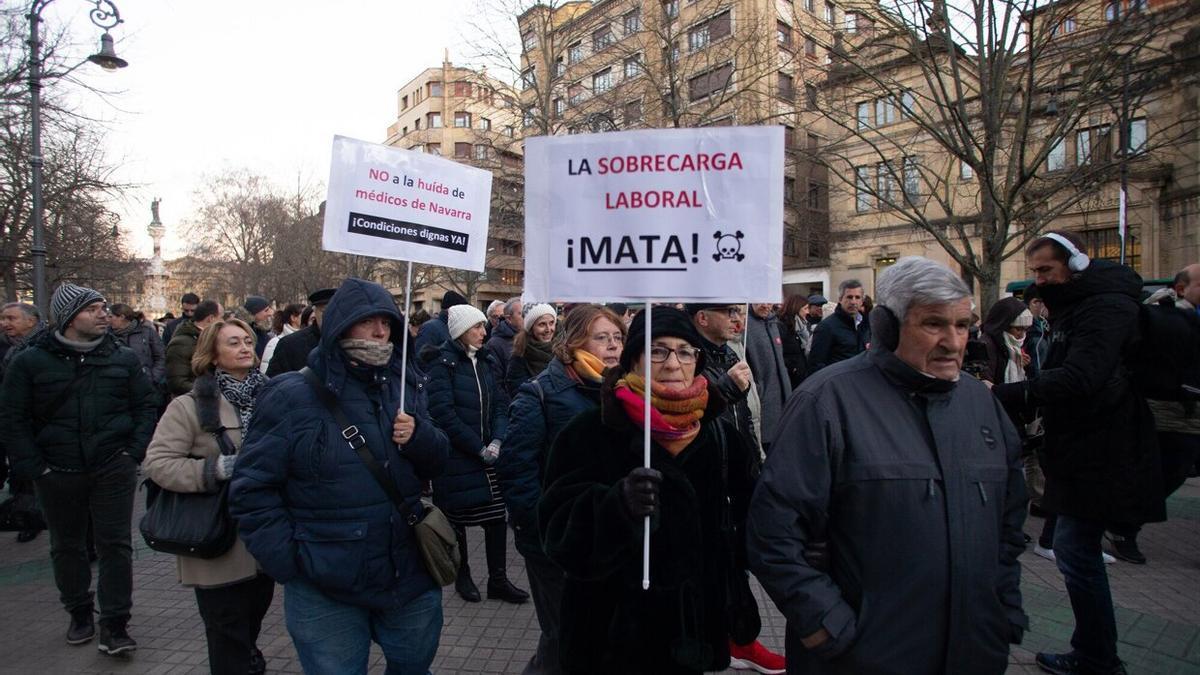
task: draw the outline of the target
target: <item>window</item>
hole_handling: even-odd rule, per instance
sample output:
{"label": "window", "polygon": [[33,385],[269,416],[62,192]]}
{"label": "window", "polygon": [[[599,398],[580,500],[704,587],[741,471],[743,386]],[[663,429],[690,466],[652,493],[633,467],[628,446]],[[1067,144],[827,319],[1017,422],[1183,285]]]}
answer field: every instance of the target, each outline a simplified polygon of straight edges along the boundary
{"label": "window", "polygon": [[844,33],[852,35],[858,33],[858,25],[859,17],[857,13],[851,12],[846,12],[843,19]]}
{"label": "window", "polygon": [[815,13],[815,0],[804,0],[804,9],[808,12]]}
{"label": "window", "polygon": [[593,32],[592,37],[592,46],[593,52],[598,52],[603,50],[613,43],[613,36],[610,26],[606,25]]}
{"label": "window", "polygon": [[474,160],[485,161],[489,158],[489,149],[487,145],[479,144],[474,146]]}
{"label": "window", "polygon": [[1060,23],[1053,27],[1051,32],[1051,36],[1055,36],[1069,34],[1075,32],[1077,29],[1077,23],[1075,17],[1064,17]]}
{"label": "window", "polygon": [[583,49],[581,40],[568,45],[568,55],[567,59],[569,64],[577,63],[583,59]]}
{"label": "window", "polygon": [[1127,138],[1123,149],[1127,154],[1136,155],[1145,152],[1147,140],[1147,120],[1144,118],[1130,120]]}
{"label": "window", "polygon": [[426,153],[440,156],[442,155],[441,146],[439,143],[431,143],[426,145]]}
{"label": "window", "polygon": [[858,102],[856,106],[857,130],[864,130],[871,127],[871,121],[870,117],[871,111],[871,104],[868,102]]}
{"label": "window", "polygon": [[420,130],[422,121],[420,118],[418,118],[414,120],[414,130]]}
{"label": "window", "polygon": [[534,67],[531,67],[521,72],[521,82],[522,90],[526,90],[532,88],[536,85],[536,79]]}
{"label": "window", "polygon": [[872,198],[869,190],[869,186],[871,178],[871,171],[870,167],[863,166],[855,167],[856,205],[857,212],[865,212],[870,210],[872,205]]}
{"label": "window", "polygon": [[1129,14],[1146,11],[1146,0],[1128,0],[1126,7]]}
{"label": "window", "polygon": [[501,283],[511,286],[520,287],[523,285],[523,270],[502,269],[499,270]]}
{"label": "window", "polygon": [[790,177],[784,177],[784,195],[785,203],[793,203],[795,200],[795,190],[796,182],[794,178]]}
{"label": "window", "polygon": [[532,31],[522,34],[522,43],[524,51],[528,52],[534,50],[537,46],[537,35]]}
{"label": "window", "polygon": [[536,110],[533,108],[524,109],[522,123],[525,128],[534,126],[536,122]]}
{"label": "window", "polygon": [[729,126],[733,126],[735,122],[735,119],[733,115],[726,115],[719,118],[709,121],[701,123],[700,126],[706,127]]}
{"label": "window", "polygon": [[623,23],[624,33],[626,36],[631,35],[641,30],[640,9],[634,9],[623,16]]}
{"label": "window", "polygon": [[454,145],[454,158],[470,158],[472,155],[472,144],[464,142],[456,142]]}
{"label": "window", "polygon": [[1063,140],[1059,139],[1049,151],[1047,159],[1047,170],[1052,172],[1062,170],[1066,167],[1066,163],[1065,146]]}
{"label": "window", "polygon": [[679,9],[679,4],[678,0],[663,0],[662,4],[664,16],[668,19],[673,19],[678,17]]}
{"label": "window", "polygon": [[583,93],[583,87],[579,82],[568,85],[568,104],[574,106],[578,104],[582,101]]}
{"label": "window", "polygon": [[814,39],[810,37],[806,37],[804,41],[804,52],[806,56],[812,57],[816,57],[816,52],[817,48],[816,43]]}
{"label": "window", "polygon": [[641,61],[641,54],[624,59],[623,68],[624,78],[629,79],[634,78],[641,74],[642,70]]}
{"label": "window", "polygon": [[710,40],[708,27],[706,23],[690,30],[688,36],[689,51],[696,51],[702,49],[708,45]]}
{"label": "window", "polygon": [[1081,166],[1096,161],[1107,161],[1109,157],[1109,127],[1105,125],[1081,130],[1076,133],[1076,164]]}
{"label": "window", "polygon": [[429,97],[441,97],[444,95],[442,82],[438,81],[435,81],[428,83],[429,93]]}
{"label": "window", "polygon": [[554,71],[555,77],[560,77],[565,74],[566,68],[563,57],[559,57],[555,60]]}
{"label": "window", "polygon": [[624,106],[623,111],[624,122],[626,126],[630,126],[637,122],[641,121],[642,117],[642,102],[639,98],[639,100],[627,102]]}
{"label": "window", "polygon": [[916,113],[916,106],[915,95],[912,90],[904,90],[901,94],[900,100],[901,116],[906,119],[910,118]]}
{"label": "window", "polygon": [[818,90],[816,86],[807,83],[804,87],[805,95],[804,100],[807,110],[816,110],[818,106]]}
{"label": "window", "polygon": [[401,110],[404,110],[408,108],[408,96],[406,95],[402,97],[401,108]]}
{"label": "window", "polygon": [[919,163],[917,158],[912,156],[908,156],[903,159],[902,173],[903,183],[903,187],[906,198],[911,201],[917,199],[920,194],[920,180]]}
{"label": "window", "polygon": [[711,42],[726,37],[730,34],[730,15],[727,11],[709,19],[703,23],[691,29],[688,35],[689,51],[696,51],[704,48]]}
{"label": "window", "polygon": [[712,94],[724,90],[730,82],[733,74],[733,63],[728,63],[689,79],[689,101],[696,101]]}
{"label": "window", "polygon": [[564,100],[561,98],[555,98],[553,101],[553,112],[556,117],[561,117],[564,113],[566,108]]}
{"label": "window", "polygon": [[468,112],[463,112],[459,111],[454,113],[454,128],[471,128],[471,114]]}
{"label": "window", "polygon": [[673,63],[678,62],[679,56],[679,48],[677,42],[668,47],[664,46],[663,51],[663,59],[669,63]]}
{"label": "window", "polygon": [[[1117,227],[1083,231],[1078,233],[1084,241],[1084,251],[1092,260],[1106,260],[1119,263],[1121,246],[1119,232]],[[1140,240],[1135,236],[1129,233],[1126,244],[1126,262],[1136,271],[1140,266]]]}
{"label": "window", "polygon": [[959,160],[959,174],[961,180],[970,180],[974,178],[974,171],[971,165],[965,161]]}
{"label": "window", "polygon": [[607,68],[592,75],[592,88],[593,94],[598,94],[607,91],[612,88],[612,68]]}
{"label": "window", "polygon": [[504,130],[504,134],[506,137],[513,138],[515,135],[515,125],[506,125]]}
{"label": "window", "polygon": [[1110,0],[1105,6],[1104,15],[1105,13],[1105,19],[1110,22],[1117,22],[1120,18],[1120,0]]}
{"label": "window", "polygon": [[785,148],[791,148],[796,145],[795,130],[792,126],[785,125],[784,130],[785,134],[784,138],[785,144]]}
{"label": "window", "polygon": [[427,122],[427,127],[431,129],[436,128],[442,128],[442,120],[441,113],[437,112],[432,112],[427,115],[428,124]]}
{"label": "window", "polygon": [[826,186],[810,179],[808,183],[806,202],[808,209],[821,211],[826,210],[825,203]]}
{"label": "window", "polygon": [[875,101],[875,122],[876,126],[882,126],[896,122],[896,107],[894,101],[891,97],[883,97]]}
{"label": "window", "polygon": [[478,129],[482,131],[490,131],[492,127],[491,119],[484,117],[479,118]]}
{"label": "window", "polygon": [[457,97],[470,97],[472,93],[472,83],[459,81],[454,83],[453,95]]}
{"label": "window", "polygon": [[887,207],[896,200],[897,196],[896,191],[896,178],[894,170],[893,162],[889,161],[876,163],[876,170],[877,182],[876,189],[881,208]]}
{"label": "window", "polygon": [[777,21],[777,40],[780,45],[789,48],[792,46],[792,27],[783,21]]}
{"label": "window", "polygon": [[831,25],[835,25],[836,19],[836,9],[833,3],[827,2],[824,5],[824,18],[825,22]]}
{"label": "window", "polygon": [[818,135],[811,132],[807,132],[807,149],[811,152],[816,152],[822,144],[822,138]]}
{"label": "window", "polygon": [[407,135],[408,133],[408,127],[406,126],[405,125],[402,129],[402,135]]}
{"label": "window", "polygon": [[795,94],[794,89],[793,77],[782,72],[777,74],[777,95],[781,98],[788,100],[792,100]]}

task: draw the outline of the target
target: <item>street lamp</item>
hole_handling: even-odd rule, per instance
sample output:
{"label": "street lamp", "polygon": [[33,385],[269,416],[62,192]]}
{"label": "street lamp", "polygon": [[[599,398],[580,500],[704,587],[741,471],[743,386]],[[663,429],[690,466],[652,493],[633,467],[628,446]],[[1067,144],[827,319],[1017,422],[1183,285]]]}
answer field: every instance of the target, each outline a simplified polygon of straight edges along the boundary
{"label": "street lamp", "polygon": [[[46,257],[44,225],[43,221],[42,172],[43,165],[40,122],[42,63],[40,33],[41,12],[54,0],[34,0],[27,15],[30,25],[29,45],[30,49],[29,81],[31,124],[31,148],[32,222],[33,238],[31,253],[33,267],[34,301],[44,316],[48,316],[48,298],[46,290],[45,267]],[[89,11],[89,17],[94,25],[103,29],[100,52],[88,57],[88,61],[96,64],[107,70],[114,70],[128,66],[126,61],[116,56],[112,38],[108,30],[123,22],[115,5],[111,0],[87,0],[95,6]]]}

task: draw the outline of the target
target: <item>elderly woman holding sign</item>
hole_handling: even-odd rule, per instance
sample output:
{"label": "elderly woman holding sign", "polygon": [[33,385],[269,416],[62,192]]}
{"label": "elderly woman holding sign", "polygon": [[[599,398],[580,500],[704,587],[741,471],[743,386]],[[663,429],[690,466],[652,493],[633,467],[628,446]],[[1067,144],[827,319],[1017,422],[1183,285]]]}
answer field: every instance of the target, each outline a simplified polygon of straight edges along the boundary
{"label": "elderly woman holding sign", "polygon": [[[652,311],[650,351],[644,354],[645,314],[635,316],[618,367],[608,370],[601,388],[600,408],[582,412],[559,433],[550,452],[539,509],[540,532],[546,555],[566,572],[561,611],[560,653],[565,671],[576,673],[693,673],[725,669],[730,663],[729,643],[752,644],[761,626],[748,583],[743,538],[747,502],[752,490],[752,455],[735,429],[717,418],[724,402],[702,375],[702,341],[686,314],[668,307]],[[643,467],[645,361],[651,364],[651,468]],[[643,521],[651,516],[651,585],[642,591]]]}

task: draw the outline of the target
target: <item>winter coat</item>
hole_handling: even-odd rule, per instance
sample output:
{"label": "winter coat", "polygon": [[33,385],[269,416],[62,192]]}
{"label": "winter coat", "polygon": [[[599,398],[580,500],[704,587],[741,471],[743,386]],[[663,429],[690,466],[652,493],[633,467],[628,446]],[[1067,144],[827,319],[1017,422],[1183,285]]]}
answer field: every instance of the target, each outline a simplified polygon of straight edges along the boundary
{"label": "winter coat", "polygon": [[259,366],[260,372],[266,375],[269,369],[269,364],[273,357],[278,345],[282,338],[295,333],[298,329],[293,328],[290,324],[284,324],[281,334],[272,338],[267,342],[266,347],[263,352]]}
{"label": "winter coat", "polygon": [[[503,381],[508,371],[509,361],[512,355],[513,341],[517,332],[508,321],[502,319],[492,331],[481,351],[485,351],[493,355],[496,366],[495,375],[497,381]],[[507,390],[511,394],[515,393],[515,389]]]}
{"label": "winter coat", "polygon": [[811,350],[808,361],[809,373],[814,373],[829,365],[852,357],[865,351],[871,339],[869,324],[865,315],[856,328],[853,316],[844,311],[841,306],[837,305],[833,314],[820,322],[814,330]]}
{"label": "winter coat", "polygon": [[135,354],[109,334],[102,337],[99,345],[87,353],[80,353],[61,344],[52,331],[45,331],[34,339],[14,357],[7,370],[0,393],[0,419],[5,431],[5,442],[14,479],[34,479],[49,469],[70,472],[92,471],[124,452],[140,463],[153,431],[157,409],[157,395]]}
{"label": "winter coat", "polygon": [[753,387],[753,377],[750,387],[742,391],[728,374],[728,370],[738,364],[741,360],[732,348],[727,344],[719,346],[701,336],[701,347],[704,353],[704,368],[701,374],[719,391],[725,405],[721,416],[742,434],[750,447],[757,447],[757,438],[750,409],[747,401],[749,392]]}
{"label": "winter coat", "polygon": [[316,349],[321,339],[321,331],[315,322],[293,333],[280,338],[271,357],[266,373],[270,378],[284,373],[298,371],[306,365],[310,352]]}
{"label": "winter coat", "polygon": [[[875,349],[810,376],[789,403],[751,504],[747,540],[751,569],[787,620],[786,643],[788,673],[866,675],[896,673],[997,675],[1006,672],[1009,642],[1019,642],[1026,626],[1019,586],[1026,501],[1017,432],[984,384],[967,376],[953,384],[921,374],[884,349]],[[830,555],[828,569],[815,569],[803,555],[809,541],[826,541]],[[824,627],[831,639],[810,652],[800,641]]]}
{"label": "winter coat", "polygon": [[1155,522],[1165,519],[1165,508],[1153,418],[1145,400],[1134,392],[1123,364],[1127,350],[1136,337],[1142,279],[1131,269],[1111,262],[1094,260],[1083,273],[1075,274],[1069,282],[1038,287],[1053,319],[1050,350],[1040,375],[1034,380],[996,386],[993,391],[1007,407],[1042,408],[1046,443],[1039,462],[1047,479],[1041,506],[1049,512],[1116,525]]}
{"label": "winter coat", "polygon": [[185,322],[191,320],[186,317],[180,316],[167,323],[163,330],[162,339],[163,343],[169,345],[170,342],[178,328]]}
{"label": "winter coat", "polygon": [[773,315],[767,319],[761,319],[751,311],[747,322],[745,340],[747,358],[760,398],[762,411],[761,426],[763,445],[769,445],[773,440],[776,426],[791,390],[790,379],[783,359],[782,344],[778,321]]}
{"label": "winter coat", "polygon": [[[1182,402],[1147,400],[1153,414],[1157,431],[1200,435],[1200,406],[1195,402]],[[1185,311],[1196,312],[1196,308],[1184,298],[1178,298],[1173,289],[1163,288],[1153,294],[1146,300],[1144,304],[1166,304]]]}
{"label": "winter coat", "polygon": [[158,388],[166,384],[166,358],[164,345],[153,324],[142,321],[130,334],[115,336],[137,355],[145,373],[152,383]]}
{"label": "winter coat", "polygon": [[[240,537],[266,573],[284,585],[298,578],[319,587],[326,596],[340,603],[373,609],[397,608],[437,586],[426,571],[413,531],[359,457],[342,436],[342,428],[301,373],[287,373],[271,379],[261,392],[236,464],[230,488],[230,513],[237,519]],[[437,476],[444,467],[448,441],[427,416],[419,372],[410,367],[407,382],[401,383],[402,356],[398,348],[388,367],[374,368],[350,363],[337,341],[357,321],[381,314],[391,318],[393,342],[400,340],[404,326],[392,297],[380,286],[352,278],[345,280],[325,311],[320,346],[310,354],[308,366],[338,400],[347,419],[359,430],[376,461],[387,469],[410,514],[421,514],[420,497],[423,481]],[[413,439],[400,448],[392,442],[394,415],[399,405],[401,386],[406,386],[405,411],[417,419]]]}
{"label": "winter coat", "polygon": [[507,395],[511,398],[515,396],[520,387],[534,378],[538,373],[533,373],[529,363],[523,356],[515,355],[510,355],[505,370],[503,378],[497,378],[497,381],[502,382],[502,387]]}
{"label": "winter coat", "polygon": [[443,309],[438,315],[425,322],[419,329],[414,344],[415,352],[419,355],[426,351],[426,347],[440,348],[442,344],[451,339],[447,323],[448,311]]}
{"label": "winter coat", "polygon": [[[643,462],[643,432],[631,423],[611,393],[610,373],[600,407],[581,413],[558,434],[548,459],[538,521],[545,553],[565,571],[560,630],[560,657],[568,673],[672,674],[725,669],[729,663],[730,625],[726,611],[726,590],[729,579],[746,580],[743,531],[747,504],[753,486],[751,453],[739,433],[720,418],[721,398],[710,384],[709,403],[698,436],[675,457],[652,441],[651,465],[664,474],[650,541],[650,590],[642,590],[643,519],[631,517],[623,504],[619,481]],[[674,660],[672,654],[688,652],[701,658],[685,665]],[[721,528],[727,496],[732,532]],[[721,438],[724,443],[728,481],[722,484]]]}
{"label": "winter coat", "polygon": [[542,483],[547,457],[554,441],[565,426],[576,416],[599,405],[600,388],[598,384],[578,382],[570,377],[567,371],[570,367],[555,358],[540,375],[520,387],[509,408],[508,432],[496,468],[497,477],[515,534],[515,542],[519,550],[542,553],[537,530],[537,503],[542,493]]}
{"label": "winter coat", "polygon": [[[215,436],[202,428],[196,405],[217,406],[220,422],[234,448],[240,448],[242,440],[242,429],[237,409],[222,396],[212,375],[203,375],[197,379],[191,392],[176,398],[168,405],[156,428],[147,451],[143,469],[146,477],[165,490],[184,493],[216,492],[220,486],[216,477],[216,460],[221,453]],[[253,578],[258,572],[258,565],[240,538],[227,553],[211,560],[177,555],[177,572],[180,582],[186,586],[213,587],[231,584]]]}
{"label": "winter coat", "polygon": [[261,328],[255,323],[251,322],[250,325],[256,336],[255,345],[255,353],[261,361],[267,345],[271,340],[273,336],[270,332]]}
{"label": "winter coat", "polygon": [[166,380],[168,393],[173,396],[180,396],[190,391],[195,379],[191,364],[192,357],[201,331],[192,321],[186,321],[178,327],[166,350]]}
{"label": "winter coat", "polygon": [[451,441],[451,449],[444,473],[433,481],[434,501],[444,509],[456,510],[487,504],[493,496],[480,453],[492,440],[505,441],[508,422],[508,400],[499,384],[493,378],[492,356],[479,351],[473,364],[459,340],[447,340],[441,346],[433,360],[427,363],[429,409],[431,417]]}
{"label": "winter coat", "polygon": [[800,328],[795,320],[786,320],[779,318],[779,324],[782,342],[782,350],[784,362],[789,376],[789,382],[793,390],[797,388],[808,374],[808,359],[804,343],[805,336],[803,332],[806,328]]}

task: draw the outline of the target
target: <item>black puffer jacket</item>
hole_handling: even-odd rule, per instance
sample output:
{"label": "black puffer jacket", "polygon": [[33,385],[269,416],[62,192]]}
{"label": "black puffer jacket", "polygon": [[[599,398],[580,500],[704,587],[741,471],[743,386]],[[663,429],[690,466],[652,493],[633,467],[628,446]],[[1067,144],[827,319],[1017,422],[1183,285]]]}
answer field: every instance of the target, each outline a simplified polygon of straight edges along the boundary
{"label": "black puffer jacket", "polygon": [[140,463],[155,426],[157,396],[136,355],[110,335],[105,335],[99,346],[83,355],[62,345],[48,330],[14,358],[6,372],[0,398],[0,421],[7,435],[7,447],[14,477],[31,479],[41,475],[47,468],[72,472],[89,471],[124,451]]}
{"label": "black puffer jacket", "polygon": [[809,372],[813,373],[829,365],[852,357],[866,350],[868,344],[871,340],[869,322],[865,317],[855,328],[854,317],[847,313],[838,305],[833,314],[820,322],[814,330],[811,350],[808,359]]}
{"label": "black puffer jacket", "polygon": [[1066,283],[1038,287],[1052,318],[1050,351],[1038,377],[1031,381],[996,386],[992,391],[1009,408],[1043,407],[1046,446],[1040,462],[1047,479],[1042,507],[1051,512],[1112,524],[1133,524],[1165,520],[1160,464],[1153,418],[1145,400],[1134,393],[1124,365],[1130,344],[1136,337],[1142,279],[1129,268],[1105,261],[1093,261],[1089,267]]}
{"label": "black puffer jacket", "polygon": [[284,373],[298,371],[305,367],[310,352],[318,346],[321,338],[321,333],[315,322],[291,335],[281,337],[269,362],[267,373],[268,377],[274,377]]}

